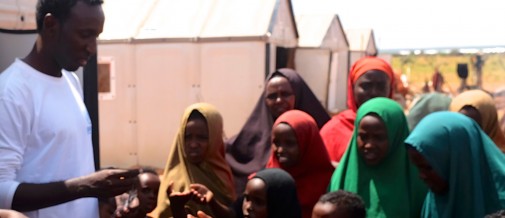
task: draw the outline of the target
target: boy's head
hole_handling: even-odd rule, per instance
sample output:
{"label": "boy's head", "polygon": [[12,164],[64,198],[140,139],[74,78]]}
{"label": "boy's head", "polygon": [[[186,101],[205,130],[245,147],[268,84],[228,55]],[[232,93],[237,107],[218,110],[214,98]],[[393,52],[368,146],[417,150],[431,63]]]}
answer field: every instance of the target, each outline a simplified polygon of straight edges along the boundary
{"label": "boy's head", "polygon": [[157,205],[157,200],[160,183],[159,176],[155,170],[148,168],[143,168],[143,173],[139,174],[140,187],[139,187],[137,196],[138,196],[142,209],[147,213],[148,213],[155,209]]}
{"label": "boy's head", "polygon": [[366,211],[363,200],[357,195],[343,190],[333,192],[327,193],[321,197],[314,207],[313,209],[312,218],[366,218]]}
{"label": "boy's head", "polygon": [[36,11],[37,30],[39,34],[41,43],[37,43],[39,52],[44,52],[43,55],[50,56],[47,60],[52,61],[47,64],[55,64],[55,66],[70,71],[75,71],[80,67],[86,65],[91,56],[96,55],[97,40],[98,36],[103,30],[105,16],[101,6],[103,0],[38,0]]}

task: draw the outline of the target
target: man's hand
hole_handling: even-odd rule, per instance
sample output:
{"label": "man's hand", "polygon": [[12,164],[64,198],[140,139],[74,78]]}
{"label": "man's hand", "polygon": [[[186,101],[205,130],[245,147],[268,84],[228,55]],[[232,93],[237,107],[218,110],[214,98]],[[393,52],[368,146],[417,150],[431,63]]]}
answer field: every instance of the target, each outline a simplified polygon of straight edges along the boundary
{"label": "man's hand", "polygon": [[12,208],[19,211],[30,211],[52,206],[85,197],[95,197],[104,198],[113,197],[123,193],[135,186],[139,185],[138,175],[140,170],[127,170],[109,169],[93,173],[89,175],[64,181],[45,183],[40,184],[22,183],[17,188],[13,198]]}
{"label": "man's hand", "polygon": [[3,218],[29,218],[24,215],[16,211],[10,210],[8,210],[0,209],[0,217]]}
{"label": "man's hand", "polygon": [[131,170],[107,169],[93,173],[87,176],[69,180],[65,182],[71,190],[75,189],[77,193],[83,197],[97,197],[102,198],[113,197],[121,194],[126,192],[132,188],[138,186],[139,182],[138,176],[139,172],[139,169]]}

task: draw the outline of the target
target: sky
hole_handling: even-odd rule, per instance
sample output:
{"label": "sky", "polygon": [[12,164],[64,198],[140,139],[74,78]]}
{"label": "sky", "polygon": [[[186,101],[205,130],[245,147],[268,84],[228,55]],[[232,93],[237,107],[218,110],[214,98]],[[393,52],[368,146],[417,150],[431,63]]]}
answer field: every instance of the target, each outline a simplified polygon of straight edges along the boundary
{"label": "sky", "polygon": [[461,48],[474,47],[484,47],[505,46],[505,0],[291,0],[295,15],[306,14],[333,13],[338,15],[344,29],[361,28],[369,28],[373,29],[377,45],[380,50],[401,49]]}

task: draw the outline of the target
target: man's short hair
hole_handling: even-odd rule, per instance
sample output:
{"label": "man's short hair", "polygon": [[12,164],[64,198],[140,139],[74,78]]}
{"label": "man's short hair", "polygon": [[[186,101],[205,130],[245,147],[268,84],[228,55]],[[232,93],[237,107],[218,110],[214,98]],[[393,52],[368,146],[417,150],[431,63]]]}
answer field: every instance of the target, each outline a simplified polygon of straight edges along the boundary
{"label": "man's short hair", "polygon": [[103,0],[42,0],[38,0],[36,8],[36,17],[37,31],[41,33],[43,26],[43,21],[46,14],[50,13],[58,19],[60,23],[63,23],[68,17],[72,7],[74,7],[78,1],[81,1],[89,5],[99,5],[103,3]]}
{"label": "man's short hair", "polygon": [[333,204],[339,208],[339,210],[345,211],[347,213],[357,218],[366,218],[366,209],[363,200],[357,195],[353,193],[341,190],[336,191],[327,193],[320,197],[319,202],[322,203],[329,203]]}

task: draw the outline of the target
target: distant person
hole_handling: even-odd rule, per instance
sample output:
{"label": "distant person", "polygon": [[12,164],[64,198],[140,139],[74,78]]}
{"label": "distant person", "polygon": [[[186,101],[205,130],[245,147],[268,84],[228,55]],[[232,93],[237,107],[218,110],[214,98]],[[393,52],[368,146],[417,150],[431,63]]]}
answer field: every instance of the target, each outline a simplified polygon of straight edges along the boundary
{"label": "distant person", "polygon": [[331,176],[334,170],[325,147],[319,134],[319,130],[315,121],[311,116],[304,112],[299,110],[291,110],[284,113],[275,121],[272,131],[272,152],[266,168],[280,168],[286,171],[293,177],[296,182],[298,197],[302,210],[302,218],[311,218],[313,208],[322,194],[326,193]]}
{"label": "distant person", "polygon": [[500,149],[501,151],[505,153],[505,136],[499,125],[498,114],[495,103],[491,95],[481,90],[471,90],[462,93],[455,97],[452,102],[450,106],[450,110],[455,112],[459,112],[471,118],[479,124],[482,129],[493,141]]}
{"label": "distant person", "polygon": [[405,142],[411,160],[419,170],[419,175],[430,189],[424,202],[421,217],[481,217],[505,208],[505,170],[503,166],[505,162],[505,157],[486,134],[482,131],[478,124],[469,118],[461,114],[453,112],[435,112],[424,118],[411,133]]}
{"label": "distant person", "polygon": [[356,112],[360,106],[368,100],[377,97],[386,97],[393,98],[394,78],[393,71],[388,63],[382,59],[375,57],[364,57],[354,63],[350,71],[348,80],[347,97],[347,105],[348,109],[335,115],[330,121],[321,128],[320,132],[331,159],[334,164],[338,163],[344,154],[347,148],[354,130],[354,123],[356,116]]}
{"label": "distant person", "polygon": [[[182,208],[187,208],[190,214],[196,215],[197,211],[201,211],[210,216],[224,218],[232,216],[231,204],[235,201],[236,196],[233,187],[233,180],[230,168],[225,160],[224,153],[223,130],[223,121],[221,115],[214,106],[206,103],[196,103],[188,107],[183,114],[179,130],[171,147],[167,163],[162,177],[158,199],[157,207],[154,213],[160,218],[175,216],[176,211],[172,210],[182,204]],[[178,201],[179,205],[173,208],[174,199]]]}
{"label": "distant person", "polygon": [[423,94],[413,101],[413,105],[410,109],[407,116],[408,125],[410,130],[413,130],[418,123],[426,116],[431,113],[438,111],[445,111],[449,110],[449,106],[451,103],[451,98],[444,94],[436,92],[432,93]]}
{"label": "distant person", "polygon": [[468,89],[467,81],[468,75],[468,65],[465,63],[458,63],[457,66],[457,74],[461,81],[460,87],[458,88],[458,92],[460,93]]}
{"label": "distant person", "polygon": [[322,127],[330,118],[327,112],[305,82],[294,70],[285,68],[279,69],[269,75],[265,84],[265,89],[248,119],[238,134],[232,137],[226,141],[226,159],[232,169],[236,185],[235,189],[237,193],[242,193],[245,187],[247,181],[247,177],[252,173],[264,168],[268,160],[271,149],[271,131],[273,122],[283,113],[289,110],[296,109],[304,111],[312,116],[316,121],[318,126]]}
{"label": "distant person", "polygon": [[433,91],[438,92],[443,92],[443,89],[442,89],[445,82],[443,75],[442,75],[438,69],[439,68],[436,68],[434,73],[432,77],[432,81]]}
{"label": "distant person", "polygon": [[418,176],[418,171],[414,165],[409,162],[404,142],[408,135],[409,131],[403,111],[399,104],[388,98],[378,97],[365,102],[358,110],[354,132],[348,149],[332,177],[329,189],[330,191],[343,190],[355,193],[361,197],[365,203],[368,217],[419,217],[427,189]]}
{"label": "distant person", "polygon": [[428,80],[425,80],[422,90],[423,94],[428,93],[430,93],[431,89],[430,91],[430,88]]}
{"label": "distant person", "polygon": [[92,125],[86,108],[83,102],[82,90],[75,74],[71,72],[86,65],[90,57],[96,53],[97,37],[102,31],[105,17],[101,6],[102,0],[39,0],[36,7],[37,38],[33,48],[25,58],[15,60],[0,76],[0,208],[21,211],[30,218],[44,217],[66,217],[70,216],[89,217],[98,217],[98,202],[96,197],[111,197],[125,192],[138,182],[137,175],[139,170],[106,170],[95,172],[93,150],[91,137]]}
{"label": "distant person", "polygon": [[406,76],[401,73],[402,72],[398,73],[395,72],[394,75],[395,79],[394,80],[394,92],[393,99],[399,103],[404,109],[407,107],[407,96],[409,93],[409,89],[408,84],[407,84],[402,81],[402,76],[405,80],[406,78]]}
{"label": "distant person", "polygon": [[297,188],[294,180],[288,173],[281,169],[276,168],[262,170],[254,174],[247,184],[244,193],[244,198],[242,208],[244,217],[259,218],[301,218],[301,210],[299,201],[297,195]]}
{"label": "distant person", "polygon": [[365,205],[362,199],[357,195],[353,193],[341,190],[337,190],[339,191],[330,192],[323,195],[313,209],[312,218],[366,218],[366,210]]}
{"label": "distant person", "polygon": [[482,88],[482,71],[485,61],[485,59],[481,52],[479,52],[473,56],[472,60],[475,70],[476,84],[476,88]]}

